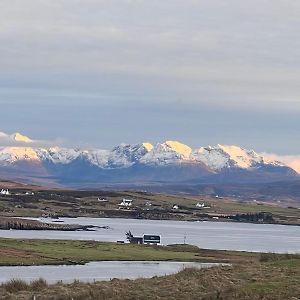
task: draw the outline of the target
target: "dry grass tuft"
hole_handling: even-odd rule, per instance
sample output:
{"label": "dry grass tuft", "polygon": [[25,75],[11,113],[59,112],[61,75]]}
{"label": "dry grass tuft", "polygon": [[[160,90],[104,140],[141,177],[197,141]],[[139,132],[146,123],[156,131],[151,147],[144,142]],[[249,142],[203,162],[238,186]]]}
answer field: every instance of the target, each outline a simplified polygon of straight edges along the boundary
{"label": "dry grass tuft", "polygon": [[8,282],[2,285],[2,286],[7,292],[11,293],[15,293],[21,291],[28,290],[29,288],[28,284],[25,281],[17,279],[13,279]]}
{"label": "dry grass tuft", "polygon": [[46,288],[47,286],[48,288],[48,284],[47,281],[41,278],[37,280],[31,282],[30,287],[31,289],[35,291],[39,291]]}
{"label": "dry grass tuft", "polygon": [[268,253],[261,253],[260,256],[259,261],[262,262],[271,262],[284,260],[299,259],[300,259],[300,255],[296,254],[278,254],[270,252]]}

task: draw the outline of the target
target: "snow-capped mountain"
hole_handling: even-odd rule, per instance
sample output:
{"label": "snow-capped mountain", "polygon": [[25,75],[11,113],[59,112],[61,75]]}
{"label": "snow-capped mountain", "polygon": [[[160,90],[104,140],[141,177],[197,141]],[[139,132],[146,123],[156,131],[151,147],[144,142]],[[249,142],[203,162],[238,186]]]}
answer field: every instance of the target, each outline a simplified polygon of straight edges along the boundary
{"label": "snow-capped mountain", "polygon": [[38,161],[41,159],[38,155],[38,151],[32,148],[28,147],[3,147],[5,148],[0,148],[0,165],[8,165],[16,163],[22,161]]}
{"label": "snow-capped mountain", "polygon": [[67,185],[75,183],[79,185],[83,183],[125,183],[152,182],[187,182],[191,181],[202,183],[229,182],[270,182],[280,180],[288,180],[297,178],[298,173],[283,163],[276,161],[271,161],[251,150],[247,150],[237,146],[230,146],[222,145],[203,147],[193,150],[188,146],[176,141],[168,141],[154,145],[147,143],[133,145],[123,144],[115,147],[111,150],[93,149],[72,149],[56,147],[46,148],[29,147],[33,140],[18,133],[10,135],[0,132],[0,141],[8,142],[9,146],[0,146],[0,176],[9,179],[21,178],[25,177],[29,180],[45,178],[50,178],[55,182]]}
{"label": "snow-capped mountain", "polygon": [[28,143],[32,143],[33,141],[28,137],[17,132],[10,135],[3,132],[0,132],[0,145],[2,141],[3,142],[15,142]]}
{"label": "snow-capped mountain", "polygon": [[161,144],[158,144],[149,151],[140,159],[140,163],[144,164],[159,165],[163,165],[170,164],[178,162],[185,162],[189,161],[193,159],[191,155],[192,153],[192,149],[186,145],[183,144],[176,141],[167,141]]}
{"label": "snow-capped mountain", "polygon": [[270,161],[266,159],[252,150],[248,150],[235,146],[218,145],[215,147],[210,146],[206,147],[202,147],[192,153],[196,161],[200,161],[202,162],[215,171],[219,171],[225,168],[238,168],[245,169],[254,168],[262,165],[285,166],[284,164],[277,161]]}

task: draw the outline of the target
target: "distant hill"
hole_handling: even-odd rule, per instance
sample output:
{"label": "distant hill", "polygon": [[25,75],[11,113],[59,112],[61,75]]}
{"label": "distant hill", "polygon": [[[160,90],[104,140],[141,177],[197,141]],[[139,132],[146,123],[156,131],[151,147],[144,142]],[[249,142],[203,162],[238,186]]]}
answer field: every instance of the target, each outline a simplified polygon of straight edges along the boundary
{"label": "distant hill", "polygon": [[[178,194],[203,195],[209,195],[218,198],[226,197],[239,198],[242,200],[252,200],[269,201],[271,202],[292,200],[300,203],[300,180],[295,181],[288,181],[265,183],[229,184],[178,184],[174,185],[170,184],[135,186],[130,186],[134,190],[138,189],[152,192]],[[124,186],[118,186],[119,189],[124,189]]]}
{"label": "distant hill", "polygon": [[36,146],[36,141],[18,133],[10,135],[1,133],[1,138],[12,144],[6,147],[0,147],[0,178],[21,182],[47,186],[72,187],[115,186],[142,186],[146,185],[157,186],[194,187],[201,184],[211,185],[250,184],[269,183],[281,181],[295,181],[300,177],[296,171],[279,161],[271,161],[253,151],[236,146],[217,145],[192,149],[188,146],[176,141],[168,141],[154,145],[147,143],[142,143],[133,145],[123,144],[115,147],[111,150],[93,149],[42,148]]}

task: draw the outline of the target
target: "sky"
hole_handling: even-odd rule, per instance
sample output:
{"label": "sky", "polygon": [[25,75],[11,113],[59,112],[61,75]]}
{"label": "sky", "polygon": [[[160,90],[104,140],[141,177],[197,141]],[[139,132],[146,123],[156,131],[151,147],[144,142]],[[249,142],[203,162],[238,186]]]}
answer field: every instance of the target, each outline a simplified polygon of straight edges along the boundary
{"label": "sky", "polygon": [[295,0],[183,0],[109,0],[0,0],[0,105],[1,109],[0,130],[7,133],[21,132],[35,139],[72,146],[94,146],[108,149],[120,143],[159,142],[166,140],[178,140],[194,148],[201,146],[220,144],[234,144],[264,152],[288,155],[291,159],[300,153],[300,30],[300,2]]}

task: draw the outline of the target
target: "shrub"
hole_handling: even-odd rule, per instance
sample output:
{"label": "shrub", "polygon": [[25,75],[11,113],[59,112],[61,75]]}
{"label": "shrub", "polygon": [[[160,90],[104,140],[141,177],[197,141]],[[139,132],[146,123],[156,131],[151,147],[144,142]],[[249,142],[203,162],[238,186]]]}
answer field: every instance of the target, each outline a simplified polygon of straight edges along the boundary
{"label": "shrub", "polygon": [[47,287],[48,285],[46,281],[47,280],[45,280],[41,278],[40,279],[32,281],[30,285],[30,288],[35,291],[38,291],[43,289]]}
{"label": "shrub", "polygon": [[29,286],[25,281],[18,279],[13,279],[8,282],[2,285],[5,290],[10,293],[14,293],[19,291],[28,290]]}
{"label": "shrub", "polygon": [[282,260],[299,259],[300,257],[300,255],[294,254],[287,254],[289,253],[283,254],[270,253],[272,252],[268,253],[261,253],[260,256],[260,262],[269,262]]}

